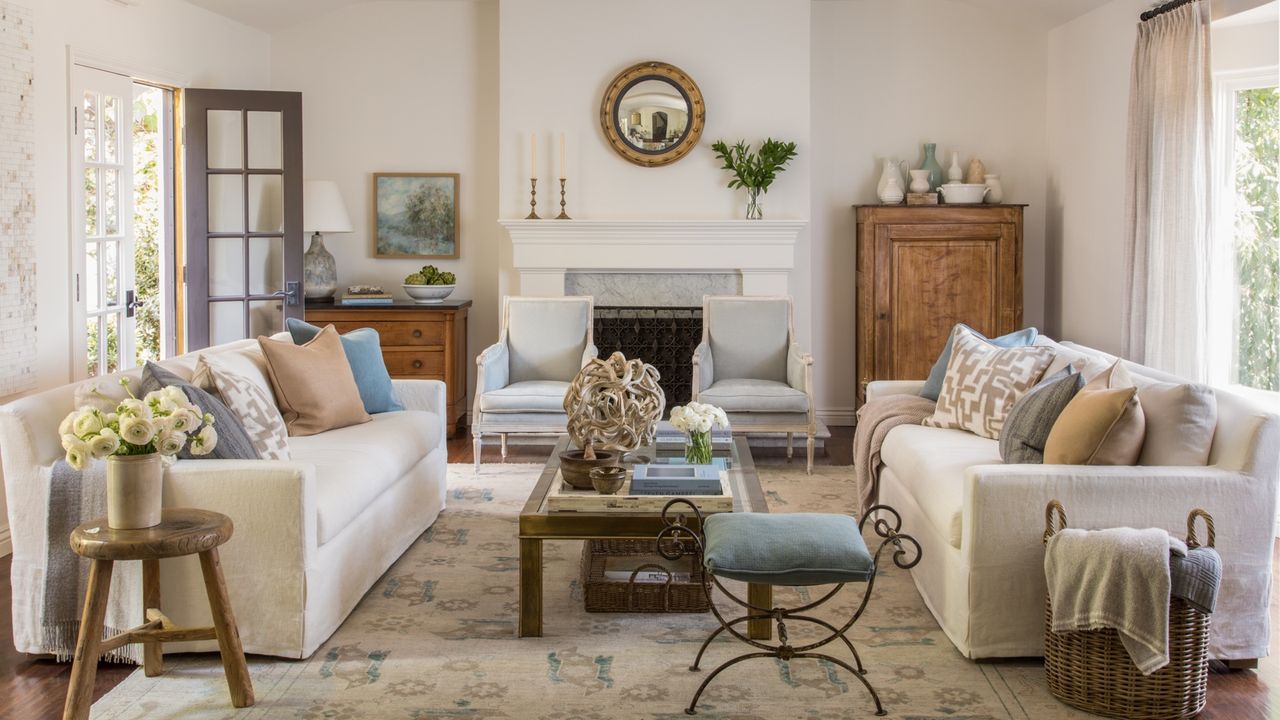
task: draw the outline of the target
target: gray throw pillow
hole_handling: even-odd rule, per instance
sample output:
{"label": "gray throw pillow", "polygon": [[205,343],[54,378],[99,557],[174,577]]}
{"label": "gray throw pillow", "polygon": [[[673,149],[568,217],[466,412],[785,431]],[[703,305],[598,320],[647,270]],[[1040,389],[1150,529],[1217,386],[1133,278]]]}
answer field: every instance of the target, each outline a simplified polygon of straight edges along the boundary
{"label": "gray throw pillow", "polygon": [[[948,335],[943,350],[933,366],[919,395],[930,400],[937,401],[940,395],[953,349],[954,327]],[[1030,346],[1034,344],[1039,332],[1033,326],[994,338],[988,338],[963,323],[958,323],[956,327],[963,327],[969,330],[979,337],[1000,348],[1010,348]]]}
{"label": "gray throw pillow", "polygon": [[214,417],[214,428],[217,433],[217,442],[212,452],[203,456],[193,456],[187,447],[178,454],[179,459],[260,459],[260,455],[240,420],[223,402],[213,395],[149,360],[144,367],[137,393],[139,397],[167,386],[176,386],[182,390],[190,402]]}
{"label": "gray throw pillow", "polygon": [[1044,459],[1044,448],[1051,429],[1063,410],[1084,384],[1082,376],[1071,367],[1067,367],[1048,377],[1023,395],[1014,405],[1006,418],[999,440],[999,449],[1003,462],[1007,464],[1042,464]]}

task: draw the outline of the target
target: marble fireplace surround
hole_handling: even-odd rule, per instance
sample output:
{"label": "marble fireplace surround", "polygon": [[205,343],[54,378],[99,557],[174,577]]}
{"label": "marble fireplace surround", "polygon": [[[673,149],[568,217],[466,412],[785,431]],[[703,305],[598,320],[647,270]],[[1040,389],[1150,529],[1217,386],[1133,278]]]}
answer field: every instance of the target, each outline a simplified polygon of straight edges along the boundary
{"label": "marble fireplace surround", "polygon": [[600,306],[654,306],[677,307],[700,306],[702,294],[790,295],[789,279],[794,263],[796,238],[808,223],[796,220],[501,220],[512,241],[512,264],[520,279],[519,294],[529,296],[595,295]]}

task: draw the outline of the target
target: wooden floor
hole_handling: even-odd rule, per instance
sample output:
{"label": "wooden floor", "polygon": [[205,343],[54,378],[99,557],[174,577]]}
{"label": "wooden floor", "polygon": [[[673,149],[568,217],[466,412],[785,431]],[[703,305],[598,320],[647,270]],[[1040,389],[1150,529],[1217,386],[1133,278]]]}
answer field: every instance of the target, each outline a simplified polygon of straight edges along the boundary
{"label": "wooden floor", "polygon": [[[60,718],[71,665],[31,657],[14,651],[11,640],[11,614],[10,557],[0,558],[0,718],[7,720],[49,720]],[[1209,720],[1272,720],[1280,717],[1280,657],[1274,654],[1263,661],[1258,671],[1228,671],[1217,663],[1211,664],[1208,707],[1200,717]],[[818,451],[817,464],[848,465],[852,463],[852,433],[850,428],[831,428],[833,436],[828,442],[827,454]],[[95,700],[131,673],[135,667],[102,663],[99,668],[95,686]],[[550,447],[513,444],[509,448],[507,462],[544,462]],[[470,438],[460,436],[449,442],[449,463],[469,463],[473,461]],[[1280,652],[1280,590],[1273,589],[1271,607],[1271,646],[1273,653]],[[758,465],[787,464],[782,448],[752,449]],[[485,447],[484,462],[500,462],[496,444],[492,449]],[[1280,571],[1280,545],[1278,541],[1275,552],[1275,567]],[[803,465],[803,446],[791,463]]]}

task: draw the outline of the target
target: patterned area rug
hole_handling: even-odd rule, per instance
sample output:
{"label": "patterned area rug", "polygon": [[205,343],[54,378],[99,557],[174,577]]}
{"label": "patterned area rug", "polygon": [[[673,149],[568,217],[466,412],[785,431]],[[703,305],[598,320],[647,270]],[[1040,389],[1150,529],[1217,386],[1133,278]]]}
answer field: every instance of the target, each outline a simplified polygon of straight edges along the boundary
{"label": "patterned area rug", "polygon": [[[150,679],[138,670],[93,706],[93,718],[294,718],[305,720],[504,718],[543,720],[673,719],[679,717],[706,672],[744,649],[740,643],[721,638],[711,645],[700,674],[687,669],[700,643],[716,625],[712,615],[600,614],[584,612],[579,581],[580,542],[544,543],[544,638],[515,638],[518,575],[516,517],[540,471],[535,465],[487,465],[479,477],[466,465],[450,465],[448,509],[371,590],[333,637],[307,661],[249,658],[258,705],[237,711],[230,706],[217,655],[171,656],[165,675]],[[891,717],[919,720],[1031,719],[1089,717],[1058,703],[1048,693],[1039,661],[972,664],[955,651],[923,604],[907,572],[891,567],[879,577],[868,611],[850,633]],[[756,658],[721,674],[702,697],[698,716],[720,720],[872,718],[875,709],[861,684],[836,665],[807,659],[789,663]],[[850,510],[851,468],[819,467],[812,477],[790,467],[759,468],[772,512]],[[819,615],[839,625],[860,601],[860,589],[850,586]],[[807,589],[776,589],[774,600],[789,604],[809,596]],[[848,650],[831,644],[823,649],[843,659]],[[797,626],[791,636],[807,637]]]}

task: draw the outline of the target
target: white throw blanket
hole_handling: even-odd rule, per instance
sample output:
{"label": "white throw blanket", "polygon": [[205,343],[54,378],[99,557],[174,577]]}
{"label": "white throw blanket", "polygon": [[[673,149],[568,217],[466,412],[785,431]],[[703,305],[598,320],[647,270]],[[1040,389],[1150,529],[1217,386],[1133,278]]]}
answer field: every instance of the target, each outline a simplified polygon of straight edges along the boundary
{"label": "white throw blanket", "polygon": [[1114,528],[1096,531],[1064,528],[1048,540],[1045,557],[1045,574],[1052,606],[1052,632],[1114,628],[1134,663],[1145,676],[1168,664],[1168,619],[1170,592],[1170,553],[1185,557],[1187,549],[1184,543],[1161,529]]}

